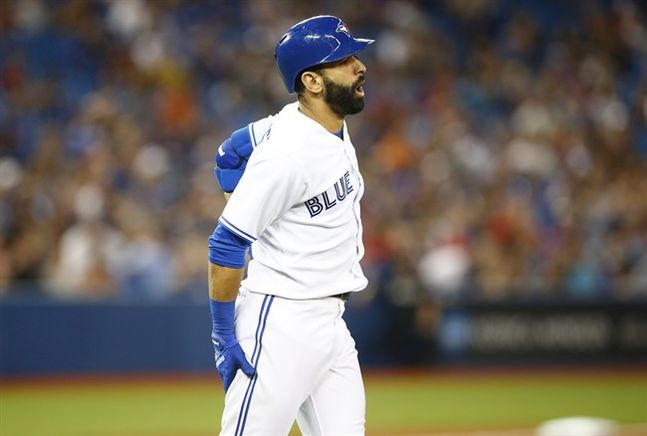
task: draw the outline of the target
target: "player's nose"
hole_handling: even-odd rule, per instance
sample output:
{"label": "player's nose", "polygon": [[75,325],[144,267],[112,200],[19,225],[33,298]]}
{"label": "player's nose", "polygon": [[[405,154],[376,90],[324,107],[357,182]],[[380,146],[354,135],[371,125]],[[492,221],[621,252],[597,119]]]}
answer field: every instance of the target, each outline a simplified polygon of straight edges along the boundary
{"label": "player's nose", "polygon": [[362,75],[366,73],[366,67],[357,56],[353,57],[354,62],[354,66],[355,74],[357,74]]}

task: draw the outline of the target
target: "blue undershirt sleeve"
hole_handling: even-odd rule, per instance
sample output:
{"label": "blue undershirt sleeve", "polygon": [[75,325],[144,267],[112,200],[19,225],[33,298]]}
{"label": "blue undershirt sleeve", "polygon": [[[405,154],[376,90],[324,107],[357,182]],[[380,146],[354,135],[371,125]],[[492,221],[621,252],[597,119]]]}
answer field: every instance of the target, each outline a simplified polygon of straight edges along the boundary
{"label": "blue undershirt sleeve", "polygon": [[209,261],[214,264],[225,267],[232,268],[243,268],[245,265],[245,253],[247,248],[251,246],[250,242],[238,236],[219,223],[212,234],[209,239]]}

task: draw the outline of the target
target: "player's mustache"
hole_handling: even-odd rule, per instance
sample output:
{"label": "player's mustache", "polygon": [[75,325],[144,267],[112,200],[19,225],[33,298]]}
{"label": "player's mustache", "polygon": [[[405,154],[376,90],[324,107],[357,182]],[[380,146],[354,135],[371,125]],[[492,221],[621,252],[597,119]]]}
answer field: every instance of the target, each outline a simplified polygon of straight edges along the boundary
{"label": "player's mustache", "polygon": [[363,85],[366,80],[364,76],[362,75],[355,81],[349,89],[353,92]]}

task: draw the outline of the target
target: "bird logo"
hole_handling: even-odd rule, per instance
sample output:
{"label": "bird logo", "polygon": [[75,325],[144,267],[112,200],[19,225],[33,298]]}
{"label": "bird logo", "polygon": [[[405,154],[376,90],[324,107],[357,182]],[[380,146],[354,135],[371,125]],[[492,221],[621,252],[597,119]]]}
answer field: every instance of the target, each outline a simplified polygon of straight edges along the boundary
{"label": "bird logo", "polygon": [[350,37],[352,37],[349,30],[344,22],[340,22],[336,30],[338,32],[342,32],[346,34]]}

